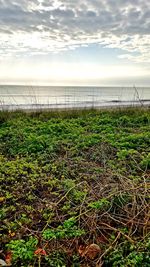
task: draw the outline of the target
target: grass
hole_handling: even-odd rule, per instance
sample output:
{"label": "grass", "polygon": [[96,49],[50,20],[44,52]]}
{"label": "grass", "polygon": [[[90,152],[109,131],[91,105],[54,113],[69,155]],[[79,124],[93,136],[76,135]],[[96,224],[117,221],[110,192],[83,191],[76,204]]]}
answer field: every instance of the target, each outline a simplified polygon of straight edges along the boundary
{"label": "grass", "polygon": [[[4,260],[8,266],[50,266],[55,267],[116,266],[150,266],[150,138],[150,109],[139,108],[139,109],[96,110],[82,110],[74,111],[26,113],[20,112],[0,112],[0,180],[1,184],[0,197],[1,210],[0,216],[2,223],[0,227],[1,235],[0,259]],[[89,248],[94,244],[99,247],[98,253],[92,252]]]}

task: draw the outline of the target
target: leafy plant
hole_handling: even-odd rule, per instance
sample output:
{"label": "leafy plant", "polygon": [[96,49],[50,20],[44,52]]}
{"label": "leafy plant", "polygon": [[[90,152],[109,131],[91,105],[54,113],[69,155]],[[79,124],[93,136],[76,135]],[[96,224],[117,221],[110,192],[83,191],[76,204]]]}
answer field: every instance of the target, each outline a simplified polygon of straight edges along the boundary
{"label": "leafy plant", "polygon": [[[0,112],[0,203],[2,207],[0,214],[1,223],[0,228],[0,248],[4,253],[8,250],[13,252],[13,266],[27,266],[31,265],[76,267],[82,265],[91,265],[91,260],[76,251],[81,252],[94,242],[102,244],[101,249],[105,256],[102,260],[105,266],[150,266],[148,261],[150,245],[145,240],[149,233],[149,174],[150,162],[149,158],[150,148],[150,110],[145,108],[133,109],[125,109],[112,110],[84,110],[53,112],[45,112],[41,111],[32,113],[16,112]],[[29,235],[35,232],[37,239]],[[45,230],[44,225],[49,225]],[[132,245],[127,241],[131,240]],[[80,223],[78,224],[77,217]]]}
{"label": "leafy plant", "polygon": [[100,210],[105,209],[106,209],[110,206],[110,202],[105,198],[104,198],[100,199],[100,200],[89,203],[89,205],[88,206],[94,209]]}
{"label": "leafy plant", "polygon": [[146,245],[144,242],[144,246],[139,242],[137,245],[137,247],[130,244],[126,242],[122,243],[123,244],[118,245],[118,247],[109,253],[105,258],[104,263],[104,267],[108,266],[109,267],[122,267],[126,266],[133,267],[138,267],[143,266],[141,267],[146,267],[150,266],[150,252],[147,246],[149,245],[147,245],[149,241],[147,241]]}
{"label": "leafy plant", "polygon": [[51,253],[47,258],[46,256],[46,261],[48,262],[48,266],[53,267],[66,267],[66,255],[64,253],[57,251],[59,252],[55,252]]}
{"label": "leafy plant", "polygon": [[32,260],[34,255],[34,252],[38,243],[38,240],[32,236],[26,241],[22,239],[16,240],[11,240],[9,244],[7,246],[8,249],[11,250],[13,258],[13,261],[21,260],[26,261]]}
{"label": "leafy plant", "polygon": [[86,233],[85,232],[85,231],[81,229],[77,228],[76,223],[76,219],[73,217],[69,219],[65,221],[64,221],[63,225],[58,226],[56,229],[47,229],[43,232],[43,236],[46,240],[53,239],[57,239],[67,238],[78,237]]}
{"label": "leafy plant", "polygon": [[143,168],[150,169],[150,153],[147,153],[149,154],[144,157],[143,158],[140,164]]}

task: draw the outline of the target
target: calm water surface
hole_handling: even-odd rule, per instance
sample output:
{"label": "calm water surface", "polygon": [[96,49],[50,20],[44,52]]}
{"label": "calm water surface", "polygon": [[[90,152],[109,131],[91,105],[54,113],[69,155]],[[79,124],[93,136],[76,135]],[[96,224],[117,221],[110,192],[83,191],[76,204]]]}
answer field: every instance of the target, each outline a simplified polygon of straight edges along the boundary
{"label": "calm water surface", "polygon": [[137,88],[131,87],[132,88],[126,87],[71,87],[57,86],[59,87],[51,86],[4,86],[0,85],[0,109],[26,109],[51,108],[88,107],[106,106],[138,104],[150,104],[150,87],[141,87]]}

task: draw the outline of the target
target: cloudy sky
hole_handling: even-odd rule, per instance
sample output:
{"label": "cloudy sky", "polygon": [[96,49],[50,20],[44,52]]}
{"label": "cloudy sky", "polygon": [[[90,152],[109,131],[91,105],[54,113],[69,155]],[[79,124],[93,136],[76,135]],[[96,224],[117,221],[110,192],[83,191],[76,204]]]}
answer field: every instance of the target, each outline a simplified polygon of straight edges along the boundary
{"label": "cloudy sky", "polygon": [[150,0],[46,0],[0,0],[0,84],[35,84],[100,85],[133,85],[150,86]]}

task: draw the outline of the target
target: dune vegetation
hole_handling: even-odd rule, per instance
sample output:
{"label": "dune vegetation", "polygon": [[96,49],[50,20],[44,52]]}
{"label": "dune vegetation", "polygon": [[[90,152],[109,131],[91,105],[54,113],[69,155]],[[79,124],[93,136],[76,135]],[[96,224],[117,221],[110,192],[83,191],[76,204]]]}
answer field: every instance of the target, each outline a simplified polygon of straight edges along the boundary
{"label": "dune vegetation", "polygon": [[0,227],[1,233],[0,262],[1,266],[25,266],[79,267],[102,266],[107,267],[141,266],[146,267],[150,266],[150,110],[142,108],[134,109],[102,110],[91,110],[25,113],[20,111],[14,112],[0,111],[0,203],[1,207],[0,214],[1,223]]}

